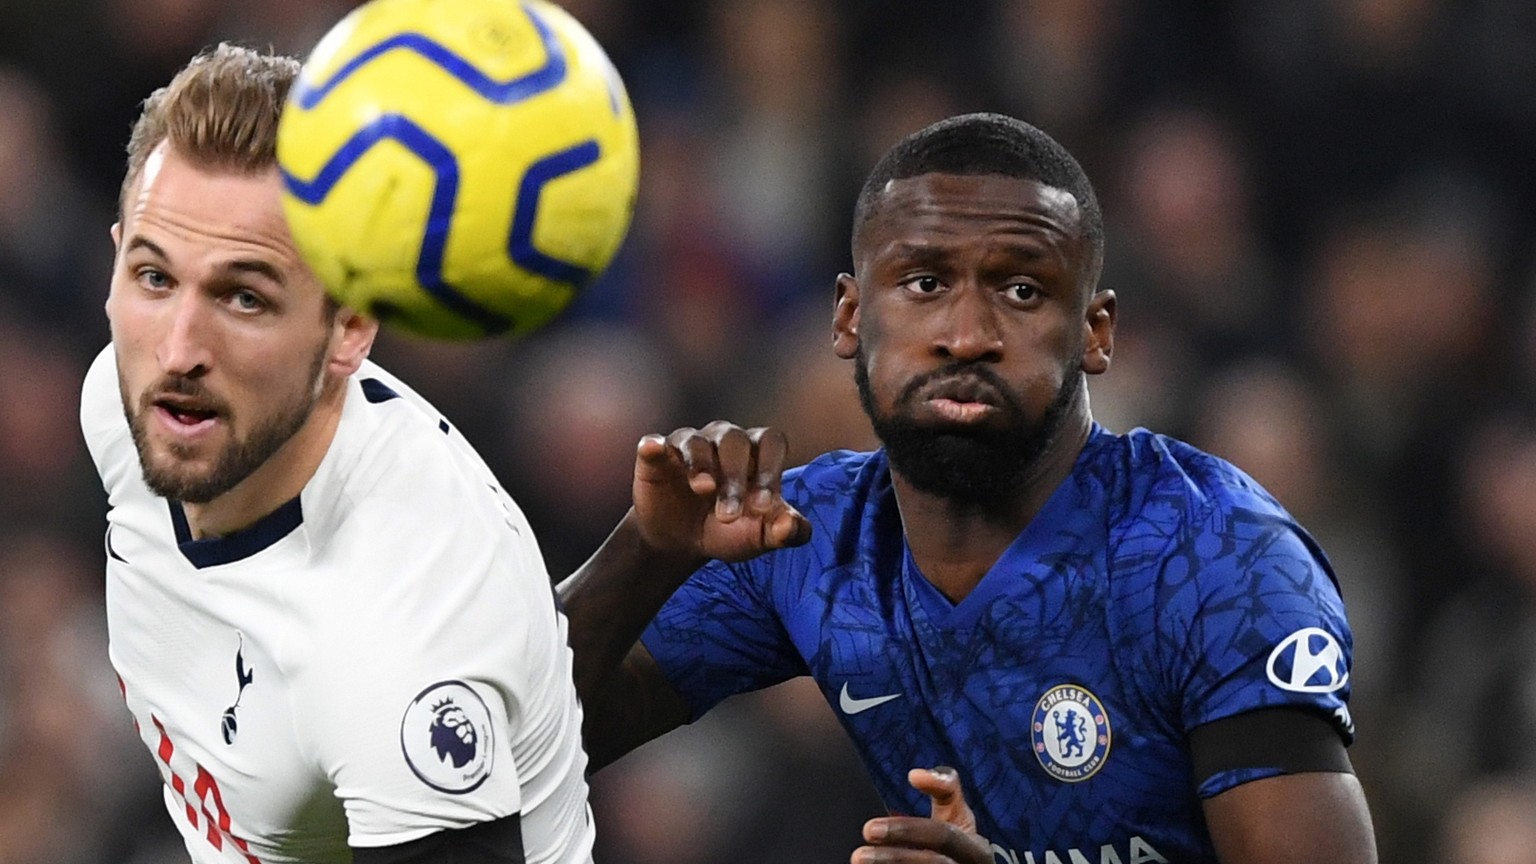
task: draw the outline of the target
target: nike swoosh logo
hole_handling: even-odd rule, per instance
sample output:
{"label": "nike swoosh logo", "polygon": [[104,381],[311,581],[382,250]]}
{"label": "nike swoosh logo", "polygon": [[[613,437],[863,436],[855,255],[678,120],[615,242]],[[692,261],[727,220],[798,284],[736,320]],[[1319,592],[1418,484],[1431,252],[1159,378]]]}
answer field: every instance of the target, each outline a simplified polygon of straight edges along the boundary
{"label": "nike swoosh logo", "polygon": [[846,681],[841,691],[839,699],[839,706],[846,715],[854,715],[899,698],[902,694],[893,694],[874,697],[860,698],[855,698],[850,695]]}

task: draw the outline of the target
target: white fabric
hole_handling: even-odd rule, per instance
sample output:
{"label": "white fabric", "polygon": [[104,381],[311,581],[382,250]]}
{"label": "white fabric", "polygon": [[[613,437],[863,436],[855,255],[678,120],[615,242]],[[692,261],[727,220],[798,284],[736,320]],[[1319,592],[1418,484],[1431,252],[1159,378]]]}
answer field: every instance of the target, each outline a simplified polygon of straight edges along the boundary
{"label": "white fabric", "polygon": [[[556,612],[551,585],[530,527],[475,452],[423,399],[372,363],[351,378],[336,439],[300,498],[303,522],[280,539],[240,560],[196,568],[177,543],[171,503],[147,490],[121,405],[111,345],[88,372],[82,395],[82,428],[109,497],[107,596],[110,650],[133,719],[165,778],[167,805],[195,862],[348,861],[347,846],[386,846],[520,812],[528,862],[589,862],[594,838],[564,616]],[[472,757],[433,748],[427,727],[442,713],[478,726]],[[365,378],[381,382],[401,397],[370,403],[360,385]],[[223,732],[230,707],[236,728],[229,744]],[[250,683],[237,676],[237,654]]]}

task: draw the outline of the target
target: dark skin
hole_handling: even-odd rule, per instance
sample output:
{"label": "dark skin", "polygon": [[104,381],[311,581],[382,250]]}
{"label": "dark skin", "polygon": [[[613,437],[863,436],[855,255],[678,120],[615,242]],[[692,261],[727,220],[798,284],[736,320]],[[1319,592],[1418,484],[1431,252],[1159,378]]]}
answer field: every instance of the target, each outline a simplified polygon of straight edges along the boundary
{"label": "dark skin", "polygon": [[[1006,383],[1031,422],[1038,422],[1071,373],[1100,374],[1108,369],[1113,346],[1115,295],[1085,289],[1093,271],[1092,249],[1078,229],[1078,206],[1068,193],[1030,181],[996,177],[930,175],[891,183],[882,205],[859,233],[855,274],[838,277],[833,348],[840,358],[853,359],[863,349],[878,412],[899,412],[941,428],[999,422],[1001,393],[966,393],[966,401],[944,398],[943,383],[897,405],[898,393],[917,376],[960,363],[987,363]],[[921,491],[893,466],[892,477],[908,543],[923,574],[955,603],[964,598],[1031,520],[1070,471],[1089,434],[1092,421],[1084,388],[1078,387],[1055,433],[1011,498],[983,508]]]}
{"label": "dark skin", "polygon": [[[927,492],[892,466],[892,481],[909,547],[924,576],[956,603],[972,590],[1070,472],[1093,423],[1081,377],[1106,372],[1113,352],[1115,294],[1097,288],[1098,265],[1073,196],[1062,190],[1015,177],[927,175],[891,182],[855,241],[855,274],[838,277],[833,332],[834,351],[847,360],[863,355],[876,412],[938,429],[1002,423],[1011,402],[1028,424],[1040,426],[1052,402],[1065,391],[1068,401],[1014,490],[983,505]],[[571,625],[577,687],[586,707],[585,738],[595,769],[686,721],[688,710],[637,638],[652,616],[692,571],[712,557],[733,562],[808,540],[810,526],[778,493],[786,446],[781,434],[720,423],[642,439],[637,454],[633,508],[597,555],[559,588]],[[1319,861],[1366,864],[1377,861],[1369,814],[1357,778],[1344,773],[1301,773],[1248,782],[1203,802],[1216,851],[1225,864],[1298,864]],[[887,816],[869,821],[852,864],[991,864],[993,857],[964,800],[960,776],[951,769],[914,769],[908,781],[931,797],[931,816]],[[960,363],[982,363],[1006,383],[1007,395],[990,386],[960,386],[944,378],[910,392],[908,382]]]}

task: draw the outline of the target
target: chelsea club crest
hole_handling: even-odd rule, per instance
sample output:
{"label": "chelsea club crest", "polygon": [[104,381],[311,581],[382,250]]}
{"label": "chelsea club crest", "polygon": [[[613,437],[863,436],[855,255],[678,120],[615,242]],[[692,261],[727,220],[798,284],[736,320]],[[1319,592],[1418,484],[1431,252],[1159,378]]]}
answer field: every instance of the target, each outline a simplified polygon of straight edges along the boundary
{"label": "chelsea club crest", "polygon": [[1050,688],[1039,701],[1033,713],[1031,729],[1033,748],[1040,763],[1047,772],[1063,782],[1074,783],[1088,779],[1102,767],[1107,757],[1111,742],[1111,729],[1108,716],[1103,704],[1094,694],[1077,685],[1063,684]]}
{"label": "chelsea club crest", "polygon": [[436,790],[452,794],[463,794],[478,788],[490,774],[494,745],[490,714],[484,702],[474,690],[461,681],[451,680],[437,683],[423,690],[407,707],[401,726],[401,747],[409,768],[421,781]]}

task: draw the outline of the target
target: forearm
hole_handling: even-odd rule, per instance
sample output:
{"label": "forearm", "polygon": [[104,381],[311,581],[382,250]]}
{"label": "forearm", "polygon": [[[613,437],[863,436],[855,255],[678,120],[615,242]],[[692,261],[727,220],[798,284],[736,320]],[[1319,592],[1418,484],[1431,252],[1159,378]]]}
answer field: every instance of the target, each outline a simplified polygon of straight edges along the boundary
{"label": "forearm", "polygon": [[583,741],[589,757],[588,773],[593,773],[638,747],[689,721],[688,705],[661,673],[643,645],[637,643],[619,669],[608,676],[604,685],[594,699],[583,704]]}
{"label": "forearm", "polygon": [[641,633],[667,599],[706,560],[700,557],[658,554],[642,540],[631,513],[626,515],[596,553],[556,589],[570,626],[570,642],[574,656],[574,677],[578,693],[591,716],[613,701],[610,687],[626,691],[623,696],[634,697],[651,683],[649,669],[627,669],[628,682],[614,680],[625,664]]}

